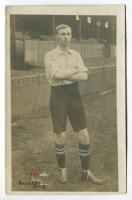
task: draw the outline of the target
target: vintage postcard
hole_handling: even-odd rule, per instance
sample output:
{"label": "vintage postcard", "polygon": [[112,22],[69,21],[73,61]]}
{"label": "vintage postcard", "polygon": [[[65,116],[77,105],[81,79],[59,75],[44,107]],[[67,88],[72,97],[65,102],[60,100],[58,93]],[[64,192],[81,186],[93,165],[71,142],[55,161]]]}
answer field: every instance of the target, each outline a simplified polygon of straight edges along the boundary
{"label": "vintage postcard", "polygon": [[126,183],[126,106],[125,95],[126,91],[125,80],[125,5],[79,5],[37,6],[7,6],[6,9],[6,194],[72,194],[107,194],[112,193],[123,194],[127,192]]}

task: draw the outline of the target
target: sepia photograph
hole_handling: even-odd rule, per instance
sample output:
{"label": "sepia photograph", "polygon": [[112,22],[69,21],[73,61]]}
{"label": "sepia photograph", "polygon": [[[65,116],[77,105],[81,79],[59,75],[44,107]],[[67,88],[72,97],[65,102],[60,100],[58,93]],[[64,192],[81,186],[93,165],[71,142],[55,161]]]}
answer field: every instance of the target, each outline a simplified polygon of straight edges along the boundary
{"label": "sepia photograph", "polygon": [[6,193],[39,194],[66,194],[70,193],[74,194],[109,193],[126,193],[126,120],[125,89],[125,6],[121,5],[115,5],[107,6],[103,5],[85,6],[79,6],[6,6],[6,13],[6,102],[7,108],[6,114],[7,118],[6,127]]}

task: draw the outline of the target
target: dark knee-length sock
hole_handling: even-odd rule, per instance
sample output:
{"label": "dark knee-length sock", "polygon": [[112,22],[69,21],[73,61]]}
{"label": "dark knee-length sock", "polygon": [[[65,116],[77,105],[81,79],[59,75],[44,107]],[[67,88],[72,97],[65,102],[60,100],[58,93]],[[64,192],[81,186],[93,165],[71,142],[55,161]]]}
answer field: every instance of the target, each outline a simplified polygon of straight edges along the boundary
{"label": "dark knee-length sock", "polygon": [[55,143],[55,149],[56,157],[59,169],[60,168],[65,168],[66,155],[65,148],[65,144],[62,145]]}

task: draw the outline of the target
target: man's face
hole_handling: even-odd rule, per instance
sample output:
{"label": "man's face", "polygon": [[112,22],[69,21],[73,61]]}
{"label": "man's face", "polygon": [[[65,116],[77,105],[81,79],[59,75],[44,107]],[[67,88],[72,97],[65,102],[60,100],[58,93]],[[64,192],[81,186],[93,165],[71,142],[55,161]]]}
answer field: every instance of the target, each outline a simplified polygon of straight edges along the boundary
{"label": "man's face", "polygon": [[68,47],[71,40],[72,34],[71,29],[69,26],[68,28],[60,29],[58,32],[57,36],[56,37],[59,45],[63,47]]}

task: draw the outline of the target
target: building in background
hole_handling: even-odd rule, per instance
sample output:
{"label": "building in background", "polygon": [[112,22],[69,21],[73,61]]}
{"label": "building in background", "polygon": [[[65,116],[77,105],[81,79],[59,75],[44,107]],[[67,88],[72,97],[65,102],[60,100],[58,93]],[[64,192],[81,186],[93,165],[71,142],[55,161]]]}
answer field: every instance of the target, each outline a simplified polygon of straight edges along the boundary
{"label": "building in background", "polygon": [[[83,16],[75,15],[55,15],[57,16],[51,15],[11,15],[10,22],[11,26],[11,68],[15,68],[19,69],[21,68],[26,69],[25,64],[42,65],[41,57],[43,53],[44,53],[51,48],[55,47],[55,33],[54,35],[55,26],[62,23],[70,25],[72,27],[73,35],[72,44],[73,42],[73,47],[81,53],[83,57],[98,57],[102,56],[106,57],[115,56],[115,53],[112,53],[115,51],[114,47],[116,44],[116,16],[92,16],[88,15]],[[93,53],[91,55],[90,48]]]}

